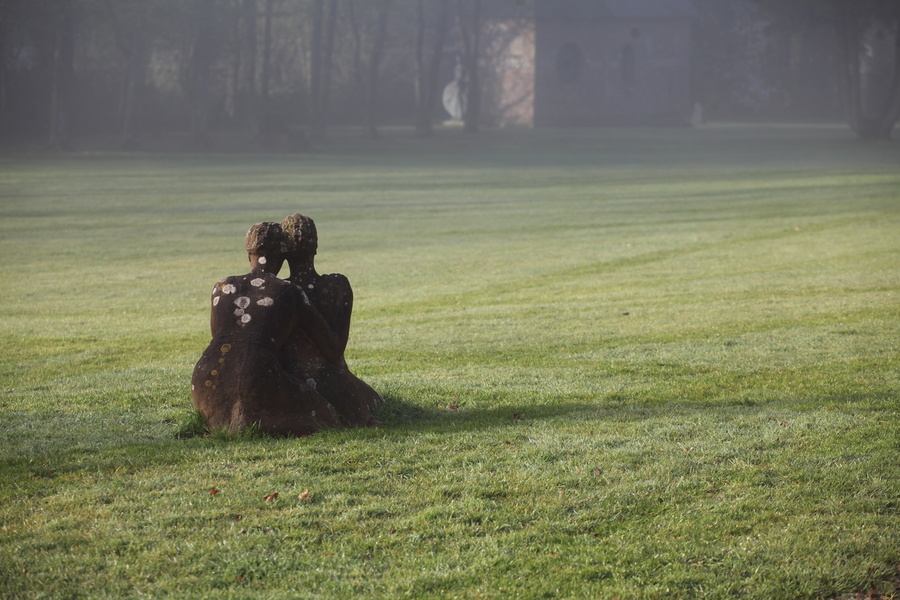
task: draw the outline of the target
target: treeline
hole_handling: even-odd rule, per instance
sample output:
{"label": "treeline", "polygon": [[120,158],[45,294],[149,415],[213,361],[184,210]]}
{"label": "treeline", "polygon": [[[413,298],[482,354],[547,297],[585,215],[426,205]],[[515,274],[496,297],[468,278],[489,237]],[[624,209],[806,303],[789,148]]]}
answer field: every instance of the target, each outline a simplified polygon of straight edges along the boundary
{"label": "treeline", "polygon": [[50,147],[67,148],[75,134],[100,133],[120,135],[123,148],[138,148],[143,137],[161,130],[190,131],[190,144],[201,148],[210,145],[211,131],[231,128],[254,132],[253,142],[270,149],[296,150],[324,137],[331,122],[356,123],[370,138],[379,136],[379,119],[398,119],[414,114],[418,135],[428,136],[438,115],[442,73],[448,52],[463,52],[466,37],[474,34],[481,0],[0,0],[0,120],[0,131],[10,137],[45,135]]}
{"label": "treeline", "polygon": [[[434,124],[448,117],[441,106],[442,87],[452,79],[458,63],[466,77],[465,129],[477,131],[480,119],[477,68],[486,44],[479,37],[481,19],[504,6],[522,8],[543,0],[0,0],[0,135],[5,140],[41,140],[54,149],[70,148],[76,135],[115,135],[123,148],[140,148],[157,132],[184,132],[191,147],[210,148],[214,131],[241,131],[248,143],[269,150],[301,150],[325,138],[331,125],[354,125],[367,137],[379,137],[379,126],[390,121],[414,126],[418,136],[431,136]],[[692,0],[698,14],[693,26],[693,95],[708,117],[816,118],[844,116],[861,138],[888,138],[900,111],[900,0]]]}

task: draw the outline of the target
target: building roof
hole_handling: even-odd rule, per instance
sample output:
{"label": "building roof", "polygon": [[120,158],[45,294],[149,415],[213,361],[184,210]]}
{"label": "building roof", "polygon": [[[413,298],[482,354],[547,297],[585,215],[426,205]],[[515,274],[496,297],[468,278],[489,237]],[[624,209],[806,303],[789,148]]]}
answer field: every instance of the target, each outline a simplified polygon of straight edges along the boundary
{"label": "building roof", "polygon": [[485,4],[484,14],[492,16],[554,18],[635,18],[672,19],[695,18],[699,15],[690,0],[489,0]]}

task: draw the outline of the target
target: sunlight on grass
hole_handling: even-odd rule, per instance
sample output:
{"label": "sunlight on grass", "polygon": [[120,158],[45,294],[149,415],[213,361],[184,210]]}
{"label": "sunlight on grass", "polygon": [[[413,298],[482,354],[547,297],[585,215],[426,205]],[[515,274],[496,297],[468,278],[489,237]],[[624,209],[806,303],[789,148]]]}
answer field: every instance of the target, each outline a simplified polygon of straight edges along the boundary
{"label": "sunlight on grass", "polygon": [[[341,141],[311,156],[97,155],[0,157],[0,271],[9,290],[1,315],[0,596],[10,598],[155,596],[310,598],[525,598],[844,597],[856,591],[896,592],[900,542],[900,351],[900,151],[895,144],[859,145],[832,127],[715,127],[698,130],[501,131],[422,142],[398,132],[376,151]],[[242,239],[249,225],[300,211],[317,219],[320,272],[345,272],[355,287],[355,313],[347,357],[352,369],[386,396],[381,429],[331,431],[296,440],[206,434],[193,417],[189,391],[190,371],[209,339],[207,296],[215,280],[248,269]]]}

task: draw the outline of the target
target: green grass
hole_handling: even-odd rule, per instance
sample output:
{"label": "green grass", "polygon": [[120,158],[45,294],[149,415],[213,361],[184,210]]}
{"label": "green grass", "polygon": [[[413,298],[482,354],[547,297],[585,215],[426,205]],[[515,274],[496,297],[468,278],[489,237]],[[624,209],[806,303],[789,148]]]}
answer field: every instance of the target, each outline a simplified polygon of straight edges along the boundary
{"label": "green grass", "polygon": [[[204,597],[209,598],[844,598],[858,590],[897,595],[900,529],[900,144],[858,144],[841,127],[718,127],[695,130],[497,131],[470,138],[454,131],[424,143],[399,130],[376,146],[341,138],[314,156],[146,155],[0,156],[0,272],[6,291],[0,314],[0,598]],[[247,271],[242,238],[249,225],[300,211],[316,219],[320,238],[319,271],[346,273],[357,297],[348,355],[351,368],[387,397],[383,429],[333,431],[293,441],[255,435],[177,437],[194,427],[189,392],[190,370],[208,341],[208,292],[218,278]]]}

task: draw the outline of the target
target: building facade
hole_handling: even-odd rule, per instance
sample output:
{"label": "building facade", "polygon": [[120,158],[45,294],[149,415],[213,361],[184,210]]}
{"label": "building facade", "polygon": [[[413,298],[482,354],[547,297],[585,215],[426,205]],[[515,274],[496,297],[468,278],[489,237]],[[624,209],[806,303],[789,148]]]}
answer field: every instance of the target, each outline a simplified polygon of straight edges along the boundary
{"label": "building facade", "polygon": [[689,124],[693,105],[690,88],[691,23],[696,14],[688,0],[537,0],[515,3],[488,3],[483,32],[485,57],[480,66],[483,89],[482,114],[487,123],[500,126],[661,125]]}

